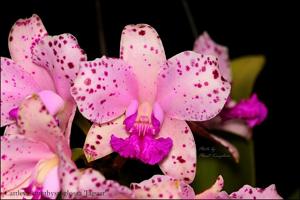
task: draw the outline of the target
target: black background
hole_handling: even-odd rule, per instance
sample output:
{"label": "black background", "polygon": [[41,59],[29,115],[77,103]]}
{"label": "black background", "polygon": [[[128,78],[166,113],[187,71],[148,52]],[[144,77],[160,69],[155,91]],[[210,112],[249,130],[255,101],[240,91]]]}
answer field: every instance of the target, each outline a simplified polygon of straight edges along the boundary
{"label": "black background", "polygon": [[[255,142],[257,186],[262,187],[275,183],[281,195],[286,198],[299,187],[299,145],[298,136],[300,132],[297,128],[297,113],[299,106],[299,100],[296,96],[299,91],[298,83],[299,79],[297,68],[299,68],[298,47],[298,36],[295,29],[300,24],[297,20],[297,10],[287,2],[286,5],[260,2],[226,3],[219,1],[185,1],[190,9],[190,13],[195,23],[195,29],[199,35],[206,29],[214,40],[229,47],[231,58],[251,54],[264,54],[267,59],[267,64],[257,80],[254,90],[265,103],[269,109],[268,119],[260,126],[256,127],[254,137]],[[183,6],[183,1],[178,0],[170,1],[123,1],[111,0],[95,2],[95,0],[89,1],[44,1],[32,0],[30,1],[17,1],[1,2],[0,21],[0,56],[9,57],[7,42],[8,34],[11,27],[17,19],[29,17],[34,13],[38,14],[41,18],[50,35],[55,35],[63,33],[72,33],[78,40],[81,46],[87,53],[89,60],[100,57],[104,51],[110,57],[118,57],[119,51],[120,33],[125,25],[135,23],[147,23],[154,27],[159,33],[164,45],[167,57],[170,57],[184,50],[192,49],[195,37]],[[106,40],[104,46],[100,47],[100,31]]]}

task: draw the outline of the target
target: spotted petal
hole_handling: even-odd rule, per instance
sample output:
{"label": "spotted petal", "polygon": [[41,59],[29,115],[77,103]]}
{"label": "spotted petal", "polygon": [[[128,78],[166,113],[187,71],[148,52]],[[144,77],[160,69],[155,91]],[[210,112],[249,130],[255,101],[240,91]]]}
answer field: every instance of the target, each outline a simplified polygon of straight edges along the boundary
{"label": "spotted petal", "polygon": [[17,187],[29,178],[35,167],[38,163],[40,159],[45,159],[49,158],[53,156],[53,154],[47,146],[43,143],[30,140],[22,136],[18,135],[7,135],[5,136],[1,136],[1,192],[11,190]]}
{"label": "spotted petal", "polygon": [[198,37],[194,44],[194,49],[192,50],[200,54],[211,55],[218,57],[219,61],[219,65],[220,71],[223,77],[230,82],[231,82],[231,70],[229,62],[229,55],[227,47],[218,44],[214,42],[208,34],[209,33],[205,32],[203,34]]}
{"label": "spotted petal", "polygon": [[157,77],[159,70],[160,66],[165,63],[166,59],[163,46],[159,37],[155,29],[150,26],[146,24],[139,24],[135,25],[128,25],[123,29],[121,41],[120,58],[124,59],[127,63],[133,67],[132,69],[136,76],[137,77],[139,94],[139,102],[146,101],[152,104],[155,99],[156,93],[156,85]]}
{"label": "spotted petal", "polygon": [[33,62],[43,67],[49,71],[54,81],[58,94],[65,99],[71,99],[70,88],[75,78],[78,74],[79,69],[80,65],[79,66],[80,61],[86,61],[87,58],[85,53],[80,47],[76,39],[73,35],[69,34],[62,34],[55,36],[47,36],[43,37],[33,49]]}
{"label": "spotted petal", "polygon": [[196,171],[196,148],[194,138],[192,133],[189,127],[186,122],[170,118],[166,118],[162,126],[161,130],[159,134],[160,137],[170,137],[173,142],[173,146],[168,156],[160,163],[160,167],[166,176],[168,175],[180,180],[190,183],[194,180]]}
{"label": "spotted petal", "polygon": [[63,137],[63,133],[58,126],[57,122],[54,117],[50,115],[45,106],[37,95],[33,95],[33,96],[23,101],[19,108],[17,124],[19,128],[19,133],[27,137],[37,141],[43,142],[49,146],[54,153],[56,150],[56,145],[57,141]]}
{"label": "spotted petal", "polygon": [[[105,199],[111,198],[116,199],[123,198],[127,199],[132,198],[132,192],[126,187],[122,186],[115,182],[109,180],[105,180],[104,176],[97,171],[90,168],[86,169],[82,172],[78,170],[74,162],[69,158],[64,153],[60,151],[61,153],[59,154],[60,158],[59,171],[59,175],[61,178],[61,183],[63,198],[70,199]],[[58,144],[58,149],[62,148]]]}
{"label": "spotted petal", "polygon": [[236,192],[231,193],[230,196],[231,199],[282,199],[282,197],[277,193],[275,185],[274,184],[264,189],[260,188],[254,188],[248,185],[243,186],[243,187]]}
{"label": "spotted petal", "polygon": [[34,80],[32,76],[21,68],[20,66],[10,59],[1,57],[1,127],[15,122],[15,119],[10,118],[9,113],[12,109],[17,108],[22,100],[27,96],[33,94],[31,93],[40,91],[40,87]]}
{"label": "spotted petal", "polygon": [[[82,197],[86,198],[101,199],[131,199],[133,196],[132,191],[128,188],[124,186],[119,185],[117,182],[109,180],[105,180],[105,177],[97,171],[96,171],[92,169],[86,169],[83,173],[79,181],[79,188],[78,190],[82,192]],[[85,191],[91,191],[94,192],[87,195],[83,193],[86,192]]]}
{"label": "spotted petal", "polygon": [[80,71],[74,85],[71,89],[72,94],[76,102],[80,112],[87,118],[96,123],[104,123],[114,119],[125,113],[125,109],[133,99],[136,99],[136,83],[134,75],[130,72],[132,68],[121,59],[116,59],[103,57],[94,61],[86,62],[82,62]]}
{"label": "spotted petal", "polygon": [[124,115],[114,120],[104,124],[99,125],[97,124],[93,124],[88,133],[86,139],[83,149],[87,159],[89,162],[103,157],[113,152],[113,148],[112,150],[110,143],[112,133],[113,134],[118,137],[123,138],[129,137],[128,136],[128,135],[123,124],[123,122],[125,118],[125,116]]}
{"label": "spotted petal", "polygon": [[175,56],[168,60],[167,64],[163,66],[159,76],[158,85],[158,102],[162,107],[166,114],[173,118],[192,121],[204,121],[212,118],[218,114],[223,107],[226,101],[230,91],[230,84],[223,79],[218,68],[218,63],[217,58],[210,56],[206,56],[189,51],[186,51]]}
{"label": "spotted petal", "polygon": [[19,19],[13,26],[10,31],[8,45],[11,57],[14,61],[18,64],[27,72],[32,75],[34,79],[42,89],[49,90],[54,90],[53,82],[50,76],[46,70],[36,65],[32,61],[32,50],[37,43],[38,43],[40,39],[47,35],[47,32],[40,18],[35,13],[31,18],[25,19]]}
{"label": "spotted petal", "polygon": [[193,189],[187,184],[183,182],[169,176],[161,175],[154,175],[153,177],[140,183],[133,183],[131,184],[131,188],[133,191],[136,198],[141,199],[193,199],[195,195]]}
{"label": "spotted petal", "polygon": [[222,199],[229,199],[229,195],[225,192],[221,192],[223,188],[224,184],[223,176],[219,175],[215,183],[208,189],[197,195],[196,194],[196,199],[218,199],[219,196]]}

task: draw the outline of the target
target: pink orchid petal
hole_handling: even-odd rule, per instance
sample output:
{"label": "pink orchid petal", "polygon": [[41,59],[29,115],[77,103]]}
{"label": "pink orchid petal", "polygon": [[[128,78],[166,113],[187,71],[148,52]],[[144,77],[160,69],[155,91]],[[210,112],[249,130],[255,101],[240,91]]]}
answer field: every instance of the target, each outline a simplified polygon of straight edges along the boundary
{"label": "pink orchid petal", "polygon": [[46,90],[54,90],[54,86],[51,77],[46,70],[36,65],[32,61],[32,50],[37,43],[38,43],[40,39],[47,35],[47,32],[39,16],[35,15],[27,19],[19,19],[12,27],[10,32],[8,44],[11,57],[15,62],[23,67],[23,70],[31,74],[33,78],[37,83],[40,87]]}
{"label": "pink orchid petal", "polygon": [[47,146],[43,143],[30,140],[22,136],[18,135],[9,135],[5,136],[1,136],[1,191],[5,191],[13,189],[17,187],[27,179],[29,178],[40,159],[45,159],[49,158],[53,156],[53,154]]}
{"label": "pink orchid petal", "polygon": [[164,174],[171,176],[177,179],[185,181],[185,182],[190,183],[194,180],[196,172],[196,148],[194,138],[192,133],[189,127],[185,121],[178,120],[169,118],[165,118],[163,125],[159,134],[160,137],[170,137],[173,142],[173,146],[168,156],[160,163],[160,167]]}
{"label": "pink orchid petal", "polygon": [[231,82],[231,70],[229,60],[229,55],[227,47],[218,44],[213,41],[210,37],[207,32],[204,32],[203,34],[198,37],[194,44],[194,49],[192,50],[200,54],[211,55],[218,57],[219,61],[219,65],[220,71],[223,77],[230,82]]}
{"label": "pink orchid petal", "polygon": [[255,126],[260,124],[266,119],[268,112],[267,108],[263,102],[259,100],[256,94],[252,94],[250,98],[239,101],[241,102],[236,103],[232,103],[233,105],[229,107],[229,106],[224,109],[221,114],[221,116],[223,120],[234,119],[241,119],[245,121],[250,128],[252,128]]}
{"label": "pink orchid petal", "polygon": [[243,186],[243,187],[236,192],[231,193],[230,195],[230,199],[282,199],[282,197],[277,193],[275,185],[274,184],[264,189],[258,188],[254,188],[248,185]]}
{"label": "pink orchid petal", "polygon": [[83,150],[88,161],[89,162],[103,157],[113,152],[113,150],[110,144],[111,136],[113,134],[119,137],[124,138],[128,137],[127,131],[125,129],[123,122],[125,118],[125,116],[123,115],[115,120],[104,124],[99,125],[97,124],[93,124],[88,133],[86,139]]}
{"label": "pink orchid petal", "polygon": [[33,62],[43,67],[49,71],[54,81],[58,94],[65,99],[72,99],[70,93],[70,88],[78,74],[80,65],[80,61],[86,61],[87,58],[85,53],[80,47],[76,39],[73,35],[69,34],[63,34],[56,36],[46,36],[39,41],[37,45],[33,49]]}
{"label": "pink orchid petal", "polygon": [[82,62],[80,71],[74,85],[71,89],[72,94],[76,102],[80,112],[88,119],[96,123],[104,123],[114,119],[125,113],[125,110],[132,100],[136,99],[136,83],[134,75],[130,72],[132,68],[123,61],[124,60],[118,59],[108,58],[104,57],[88,62]]}
{"label": "pink orchid petal", "polygon": [[123,29],[121,41],[120,57],[126,62],[133,67],[132,69],[137,78],[138,83],[139,99],[140,102],[147,101],[152,104],[155,99],[156,95],[157,82],[157,78],[160,66],[164,64],[166,60],[164,49],[160,39],[155,29],[150,26],[146,24],[139,24],[135,25],[128,25]]}
{"label": "pink orchid petal", "polygon": [[17,108],[22,100],[27,96],[32,94],[32,93],[40,91],[40,86],[36,83],[31,75],[23,70],[20,66],[13,61],[7,58],[1,57],[1,127],[15,122],[15,120],[10,118],[9,113],[12,109]]}
{"label": "pink orchid petal", "polygon": [[[119,185],[117,182],[109,180],[105,180],[105,177],[97,171],[92,169],[85,169],[80,179],[79,184],[79,191],[82,191],[83,195],[81,196],[85,198],[102,199],[131,199],[133,196],[132,191],[128,188],[124,186]],[[89,194],[84,194],[84,191],[93,191]]]}
{"label": "pink orchid petal", "polygon": [[153,177],[140,183],[132,183],[131,186],[132,191],[133,190],[134,194],[137,199],[192,199],[196,195],[195,194],[193,190],[189,185],[185,183],[168,176],[162,175],[154,175]]}
{"label": "pink orchid petal", "polygon": [[46,176],[45,181],[43,183],[43,188],[42,193],[43,191],[43,196],[50,199],[56,199],[57,196],[60,190],[60,184],[58,174],[58,167],[54,167]]}
{"label": "pink orchid petal", "polygon": [[[222,190],[224,185],[224,181],[222,176],[220,175],[219,175],[215,183],[208,189],[197,195],[196,194],[196,199],[217,199],[220,194]],[[228,199],[229,197],[229,196],[226,192],[224,198],[224,199]]]}
{"label": "pink orchid petal", "polygon": [[58,146],[58,151],[62,153],[59,154],[60,157],[59,170],[58,169],[59,174],[62,192],[62,198],[65,199],[87,199],[85,198],[92,199],[105,199],[112,198],[116,199],[123,198],[127,199],[132,198],[132,193],[127,187],[121,186],[117,183],[113,181],[105,180],[104,176],[97,171],[90,168],[86,169],[82,172],[78,170],[74,162],[66,155],[60,150],[61,148],[60,143]]}
{"label": "pink orchid petal", "polygon": [[18,128],[16,124],[11,124],[7,126],[6,125],[4,132],[3,136],[4,134],[4,136],[11,135],[15,135],[19,134],[19,132]]}
{"label": "pink orchid petal", "polygon": [[54,92],[49,90],[44,90],[40,92],[39,91],[38,95],[43,104],[45,105],[49,113],[53,116],[59,111],[63,108],[64,104],[64,100],[58,95]]}
{"label": "pink orchid petal", "polygon": [[252,130],[244,121],[236,119],[231,119],[233,120],[229,120],[222,122],[223,123],[217,125],[215,128],[218,129],[226,131],[240,136],[248,140],[252,138]]}
{"label": "pink orchid petal", "polygon": [[58,142],[57,147],[58,155],[60,160],[58,170],[58,174],[60,178],[60,183],[62,195],[62,199],[72,199],[76,198],[78,190],[79,181],[81,174],[81,173],[77,168],[75,164],[69,157],[69,156],[64,153],[63,148],[64,148],[63,144],[59,143]]}
{"label": "pink orchid petal", "polygon": [[24,189],[22,188],[26,188],[30,183],[31,179],[29,178],[27,179],[22,183],[20,185],[13,189],[12,190],[6,191],[2,193],[2,187],[1,190],[1,199],[21,199],[19,198],[28,199],[32,199],[32,195],[29,195],[24,193]]}
{"label": "pink orchid petal", "polygon": [[64,133],[65,133],[65,137],[69,143],[71,132],[72,125],[76,112],[76,105],[73,100],[69,101],[65,101],[65,106],[63,110],[56,115],[57,120],[59,120],[59,126],[61,130],[65,130]]}
{"label": "pink orchid petal", "polygon": [[34,140],[46,143],[51,148],[54,153],[56,149],[56,145],[57,141],[63,139],[63,133],[59,127],[58,127],[56,119],[48,112],[45,106],[37,95],[33,95],[33,96],[23,101],[19,108],[19,114],[17,122],[19,129],[19,133]]}
{"label": "pink orchid petal", "polygon": [[217,60],[214,56],[206,56],[190,51],[186,51],[175,56],[168,60],[167,64],[163,67],[158,80],[158,102],[168,116],[176,119],[194,121],[203,121],[211,119],[218,114],[223,107],[228,97],[230,90],[230,84],[223,79],[219,72]]}

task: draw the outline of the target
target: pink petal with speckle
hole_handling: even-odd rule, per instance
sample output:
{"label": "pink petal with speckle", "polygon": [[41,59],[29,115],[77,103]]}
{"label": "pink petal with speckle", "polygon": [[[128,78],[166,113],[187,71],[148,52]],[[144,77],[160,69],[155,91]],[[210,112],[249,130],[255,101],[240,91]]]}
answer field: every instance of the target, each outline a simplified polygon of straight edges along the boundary
{"label": "pink petal with speckle", "polygon": [[[87,169],[83,172],[81,177],[79,181],[79,191],[82,191],[83,196],[82,194],[81,198],[105,199],[132,199],[133,195],[131,190],[128,188],[124,186],[119,185],[117,182],[109,180],[105,180],[105,177],[97,171],[90,168],[91,169]],[[93,191],[93,196],[92,194],[88,195],[84,194],[84,191]]]}
{"label": "pink petal with speckle", "polygon": [[35,167],[38,163],[40,159],[45,159],[49,158],[53,156],[53,154],[47,146],[43,143],[30,140],[22,136],[18,135],[7,135],[5,136],[1,136],[1,192],[14,189],[24,182],[25,180],[29,178]]}
{"label": "pink petal with speckle", "polygon": [[56,119],[48,112],[45,106],[37,95],[33,95],[33,96],[24,100],[20,106],[19,109],[17,124],[19,128],[19,134],[24,135],[24,136],[40,142],[43,142],[48,145],[50,149],[54,152],[56,151],[56,142],[63,139],[63,133],[59,127],[58,127]]}
{"label": "pink petal with speckle", "polygon": [[220,71],[223,77],[230,82],[231,82],[231,72],[229,60],[229,55],[227,47],[218,44],[213,41],[210,37],[207,32],[204,32],[203,34],[198,37],[194,44],[194,49],[192,50],[200,54],[211,55],[218,57],[219,61],[219,65]]}
{"label": "pink petal with speckle", "polygon": [[124,113],[126,108],[132,100],[136,99],[137,86],[134,75],[131,72],[133,68],[120,59],[108,58],[104,57],[88,62],[82,62],[79,74],[75,81],[75,85],[71,89],[72,94],[76,102],[80,112],[87,118],[93,122],[101,124],[112,120],[118,117]]}
{"label": "pink petal with speckle", "polygon": [[86,61],[87,59],[86,55],[79,45],[76,39],[73,35],[69,34],[62,34],[55,36],[46,36],[40,40],[36,46],[32,49],[33,55],[33,62],[43,67],[48,70],[52,77],[58,94],[64,98],[65,100],[72,99],[70,92],[70,88],[78,74],[81,61]]}
{"label": "pink petal with speckle", "polygon": [[49,90],[54,90],[54,86],[51,77],[46,70],[36,65],[32,61],[32,50],[39,40],[45,36],[47,32],[39,16],[35,15],[27,19],[20,19],[15,23],[11,29],[9,36],[8,45],[11,57],[14,61],[18,64],[27,72],[33,76],[33,78],[42,89]]}
{"label": "pink petal with speckle", "polygon": [[[197,195],[196,194],[196,199],[217,199],[217,198],[220,194],[222,190],[224,185],[224,181],[222,176],[220,175],[219,175],[215,183],[208,189]],[[224,198],[224,199],[228,199],[229,197],[229,196],[226,192]]]}
{"label": "pink petal with speckle", "polygon": [[123,29],[121,41],[120,58],[124,59],[127,63],[133,67],[132,69],[135,74],[137,78],[138,84],[139,100],[140,102],[147,101],[150,103],[154,102],[156,96],[157,82],[157,78],[160,67],[162,65],[166,62],[166,59],[164,49],[160,39],[155,29],[150,26],[146,24],[138,24],[136,25],[128,25]]}
{"label": "pink petal with speckle", "polygon": [[38,95],[43,104],[45,105],[49,113],[53,116],[57,114],[64,106],[64,100],[58,95],[55,92],[47,90],[44,90],[40,92],[39,91]]}
{"label": "pink petal with speckle", "polygon": [[275,185],[274,184],[264,189],[260,188],[254,188],[248,185],[243,186],[243,187],[236,192],[231,193],[230,195],[230,199],[282,199],[282,197],[277,193]]}
{"label": "pink petal with speckle", "polygon": [[61,177],[62,197],[64,199],[87,199],[85,198],[92,199],[105,199],[112,198],[116,199],[123,198],[127,199],[132,198],[132,192],[126,187],[122,186],[117,183],[113,181],[105,180],[104,176],[97,171],[90,168],[80,172],[77,168],[74,162],[60,150],[61,148],[60,143],[58,146],[58,151],[60,152],[59,177]]}
{"label": "pink petal with speckle", "polygon": [[185,121],[178,120],[169,118],[165,118],[163,125],[159,134],[160,137],[170,137],[173,142],[173,146],[170,152],[166,158],[160,163],[160,167],[164,174],[171,176],[177,179],[182,180],[188,183],[190,183],[194,180],[196,171],[196,148],[194,138],[192,133],[189,127]]}
{"label": "pink petal with speckle", "polygon": [[183,182],[169,176],[161,175],[154,175],[153,177],[140,183],[132,183],[131,186],[132,191],[133,190],[134,194],[137,199],[193,199],[195,195],[195,194],[192,188],[187,184]]}
{"label": "pink petal with speckle", "polygon": [[204,121],[212,118],[220,112],[224,105],[228,97],[231,88],[229,83],[223,79],[218,68],[218,60],[213,56],[206,56],[190,51],[186,51],[175,56],[168,60],[167,64],[163,66],[159,76],[158,85],[158,91],[157,100],[167,115],[170,117],[182,120],[197,121]]}
{"label": "pink petal with speckle", "polygon": [[15,120],[10,118],[9,113],[12,109],[17,108],[22,100],[27,96],[33,94],[31,93],[40,91],[40,88],[31,75],[24,71],[20,66],[10,59],[1,57],[1,127],[15,122]]}
{"label": "pink petal with speckle", "polygon": [[117,119],[104,124],[99,125],[97,124],[93,124],[88,133],[86,139],[83,149],[86,157],[89,162],[103,157],[113,152],[113,150],[110,143],[112,133],[113,134],[117,136],[117,137],[124,138],[128,137],[127,130],[126,132],[125,127],[123,124],[125,117],[123,114],[121,117],[117,118]]}
{"label": "pink petal with speckle", "polygon": [[56,118],[59,122],[59,126],[61,130],[65,130],[64,133],[65,137],[68,141],[69,143],[70,138],[72,125],[74,117],[75,117],[76,111],[76,105],[73,100],[67,100],[69,101],[65,101],[65,105],[63,110],[56,115]]}
{"label": "pink petal with speckle", "polygon": [[19,132],[18,128],[16,124],[11,124],[7,126],[6,125],[4,132],[3,136],[4,134],[4,136],[9,135],[14,135],[19,134]]}

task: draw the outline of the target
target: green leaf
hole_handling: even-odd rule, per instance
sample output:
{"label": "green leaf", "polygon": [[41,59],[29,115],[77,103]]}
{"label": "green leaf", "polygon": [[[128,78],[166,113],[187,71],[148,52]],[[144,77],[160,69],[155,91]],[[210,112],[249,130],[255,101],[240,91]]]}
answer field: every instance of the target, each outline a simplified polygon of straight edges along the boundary
{"label": "green leaf", "polygon": [[[228,152],[223,152],[216,146],[218,145],[212,143],[206,144],[197,144],[197,149],[201,148],[205,150],[210,150],[202,152],[198,156],[196,177],[192,185],[196,192],[199,193],[212,186],[212,185],[217,179],[218,175],[222,175],[224,179],[224,190],[229,193],[237,190],[246,184],[250,185],[255,186],[255,174],[254,151],[254,145],[252,140],[248,141],[245,140],[236,136],[234,136],[227,134],[221,137],[225,139],[229,140],[232,144],[236,146],[239,151],[240,155],[240,163],[235,163]],[[213,152],[210,151],[215,148]],[[201,140],[203,141],[203,137]]]}
{"label": "green leaf", "polygon": [[232,76],[232,84],[233,82],[231,96],[234,100],[238,101],[242,99],[248,98],[251,94],[255,81],[258,75],[262,69],[265,63],[266,58],[262,55],[247,55],[249,56],[245,56],[232,60],[230,64],[231,64]]}
{"label": "green leaf", "polygon": [[297,189],[290,195],[288,199],[299,199],[300,195],[300,189],[299,188]]}
{"label": "green leaf", "polygon": [[82,148],[73,148],[72,151],[72,160],[75,161],[82,157],[84,154]]}

